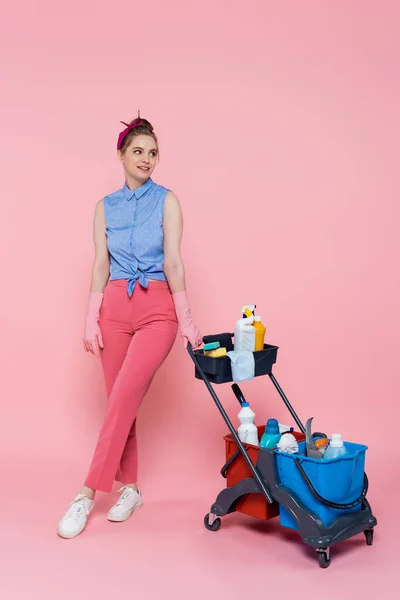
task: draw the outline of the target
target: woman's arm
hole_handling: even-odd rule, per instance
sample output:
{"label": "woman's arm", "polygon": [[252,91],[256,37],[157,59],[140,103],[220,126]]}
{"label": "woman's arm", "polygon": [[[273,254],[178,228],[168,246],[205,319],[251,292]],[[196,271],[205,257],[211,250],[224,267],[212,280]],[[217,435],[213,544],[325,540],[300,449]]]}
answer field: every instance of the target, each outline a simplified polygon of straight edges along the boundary
{"label": "woman's arm", "polygon": [[172,192],[168,192],[165,202],[163,227],[164,233],[164,272],[169,284],[182,337],[183,337],[185,347],[189,340],[194,348],[200,347],[202,341],[202,334],[193,322],[192,316],[186,291],[184,266],[180,253],[180,249],[183,227],[182,213],[178,199]]}
{"label": "woman's arm", "polygon": [[87,309],[83,339],[83,345],[85,350],[99,357],[99,347],[103,349],[103,342],[101,332],[99,325],[99,313],[103,298],[103,291],[108,281],[109,277],[110,262],[106,238],[106,228],[104,212],[104,200],[101,200],[96,204],[94,216],[93,231],[93,236],[95,248],[95,256],[92,269],[92,277],[89,297]]}
{"label": "woman's arm", "polygon": [[109,252],[108,252],[106,236],[106,227],[104,211],[104,198],[96,204],[94,216],[93,229],[93,238],[95,249],[95,256],[92,269],[91,292],[102,292],[107,283],[109,278],[110,266]]}
{"label": "woman's arm", "polygon": [[180,253],[180,247],[183,229],[183,220],[182,213],[179,201],[176,195],[169,191],[166,198],[164,208],[164,220],[163,224],[164,236],[164,272],[167,278],[172,293],[185,291],[185,275],[183,262]]}

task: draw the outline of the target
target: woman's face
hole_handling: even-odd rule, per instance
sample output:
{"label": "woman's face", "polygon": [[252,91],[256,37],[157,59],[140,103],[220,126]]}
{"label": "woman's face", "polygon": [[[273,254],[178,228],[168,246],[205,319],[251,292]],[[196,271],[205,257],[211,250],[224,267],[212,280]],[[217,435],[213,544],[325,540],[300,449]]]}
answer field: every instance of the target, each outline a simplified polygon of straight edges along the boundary
{"label": "woman's face", "polygon": [[127,173],[136,179],[144,182],[150,177],[156,165],[158,153],[156,142],[151,136],[142,134],[133,138],[133,139],[122,155],[120,152],[120,159]]}

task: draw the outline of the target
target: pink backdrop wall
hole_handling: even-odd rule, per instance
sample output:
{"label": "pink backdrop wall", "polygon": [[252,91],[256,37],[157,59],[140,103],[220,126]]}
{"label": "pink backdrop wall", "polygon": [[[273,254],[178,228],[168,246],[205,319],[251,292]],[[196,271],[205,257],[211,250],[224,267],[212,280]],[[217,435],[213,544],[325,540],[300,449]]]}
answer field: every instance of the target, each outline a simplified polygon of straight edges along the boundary
{"label": "pink backdrop wall", "polygon": [[[99,362],[82,351],[81,337],[93,256],[92,217],[96,201],[124,184],[115,149],[120,120],[133,119],[138,107],[153,123],[160,140],[161,159],[153,178],[178,194],[186,217],[183,251],[192,310],[204,334],[233,329],[243,303],[255,303],[267,327],[268,340],[280,346],[275,374],[303,420],[315,416],[314,428],[342,432],[346,439],[368,444],[371,497],[382,511],[389,484],[381,465],[398,462],[398,454],[390,452],[385,441],[388,431],[396,434],[399,418],[399,207],[398,160],[400,83],[399,74],[399,7],[397,2],[263,2],[158,0],[139,5],[128,2],[26,2],[6,8],[1,28],[2,63],[1,160],[3,167],[1,213],[2,295],[1,326],[2,416],[0,423],[2,487],[12,489],[28,482],[32,497],[38,497],[51,481],[53,518],[47,534],[55,533],[56,522],[84,478],[103,416],[105,396]],[[149,499],[165,493],[184,499],[201,498],[199,521],[222,485],[218,472],[223,460],[225,426],[204,386],[194,378],[193,367],[179,340],[157,376],[139,415],[141,483]],[[269,381],[263,379],[242,385],[261,423],[271,416],[292,424]],[[229,387],[217,389],[234,420],[239,408]]]}

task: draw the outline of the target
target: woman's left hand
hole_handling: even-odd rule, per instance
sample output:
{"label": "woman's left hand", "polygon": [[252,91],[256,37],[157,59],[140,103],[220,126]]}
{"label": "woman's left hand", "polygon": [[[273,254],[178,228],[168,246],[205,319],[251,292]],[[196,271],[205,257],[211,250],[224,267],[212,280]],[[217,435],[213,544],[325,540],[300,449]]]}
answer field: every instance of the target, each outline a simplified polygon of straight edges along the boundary
{"label": "woman's left hand", "polygon": [[[183,227],[182,214],[178,198],[170,190],[166,197],[164,208],[164,219],[163,223],[164,243],[164,271],[171,289],[178,290],[185,290],[184,266],[180,254],[180,244]],[[179,291],[172,293],[176,314],[181,334],[186,348],[189,341],[194,349],[202,345],[202,335],[200,331],[193,322],[186,291]]]}
{"label": "woman's left hand", "polygon": [[172,293],[172,296],[174,301],[175,309],[180,330],[182,336],[184,341],[184,346],[187,347],[187,343],[189,340],[194,350],[202,345],[202,335],[200,331],[194,323],[189,305],[186,291]]}
{"label": "woman's left hand", "polygon": [[188,340],[191,344],[193,349],[199,348],[202,344],[202,339],[203,337],[200,331],[193,322],[186,324],[180,328],[181,332],[184,342],[184,346],[186,349]]}

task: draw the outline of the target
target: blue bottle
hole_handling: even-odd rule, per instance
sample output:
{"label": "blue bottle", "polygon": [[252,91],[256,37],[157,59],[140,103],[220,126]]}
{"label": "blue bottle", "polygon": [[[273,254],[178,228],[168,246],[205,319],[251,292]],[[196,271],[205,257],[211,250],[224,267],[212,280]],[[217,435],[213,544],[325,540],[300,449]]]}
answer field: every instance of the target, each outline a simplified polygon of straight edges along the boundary
{"label": "blue bottle", "polygon": [[262,437],[260,443],[260,447],[265,448],[271,449],[276,447],[281,437],[279,430],[279,425],[277,419],[269,419],[266,425],[265,432]]}

